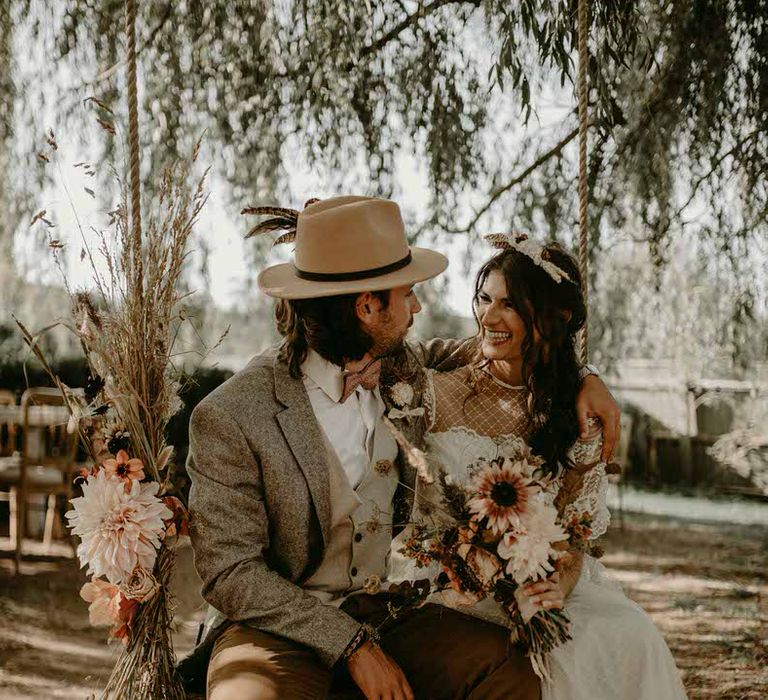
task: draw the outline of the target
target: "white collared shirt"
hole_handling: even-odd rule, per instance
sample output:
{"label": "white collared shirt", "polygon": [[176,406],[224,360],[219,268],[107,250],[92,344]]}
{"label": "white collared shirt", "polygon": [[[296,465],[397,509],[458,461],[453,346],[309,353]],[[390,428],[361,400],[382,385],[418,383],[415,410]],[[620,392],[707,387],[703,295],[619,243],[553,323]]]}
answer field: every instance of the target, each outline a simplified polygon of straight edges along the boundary
{"label": "white collared shirt", "polygon": [[369,468],[373,450],[373,439],[376,423],[383,413],[383,405],[379,398],[378,388],[370,391],[359,385],[355,391],[344,403],[340,402],[344,381],[342,368],[327,361],[311,348],[302,366],[303,380],[312,407],[319,424],[335,451],[352,487],[356,488]]}

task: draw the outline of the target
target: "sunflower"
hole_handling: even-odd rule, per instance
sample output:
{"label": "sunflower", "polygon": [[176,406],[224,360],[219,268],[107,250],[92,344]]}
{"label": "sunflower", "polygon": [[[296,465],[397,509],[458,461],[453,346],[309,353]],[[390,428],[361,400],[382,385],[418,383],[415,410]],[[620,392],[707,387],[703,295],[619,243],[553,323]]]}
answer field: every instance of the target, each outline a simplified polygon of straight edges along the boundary
{"label": "sunflower", "polygon": [[471,486],[476,495],[467,504],[473,519],[479,522],[486,520],[488,528],[495,534],[499,536],[510,530],[519,530],[521,526],[521,519],[527,512],[531,498],[537,491],[536,485],[526,474],[525,467],[527,463],[506,458],[499,458],[491,462],[476,475]]}

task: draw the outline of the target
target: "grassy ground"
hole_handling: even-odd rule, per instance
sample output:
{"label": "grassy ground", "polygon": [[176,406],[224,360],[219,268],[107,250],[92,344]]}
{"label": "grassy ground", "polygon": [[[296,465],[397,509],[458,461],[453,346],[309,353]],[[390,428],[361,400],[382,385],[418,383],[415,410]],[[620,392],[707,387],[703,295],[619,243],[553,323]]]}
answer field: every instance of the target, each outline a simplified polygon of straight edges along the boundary
{"label": "grassy ground", "polygon": [[[610,568],[629,594],[648,611],[670,644],[691,698],[755,699],[768,697],[768,527],[698,523],[675,518],[628,514],[623,531],[615,525],[606,538],[604,563]],[[86,606],[76,594],[85,578],[71,559],[34,557],[24,564],[20,577],[14,577],[10,559],[0,559],[0,695],[1,699],[85,698],[95,692],[107,677],[117,650],[104,642],[104,630],[89,627]],[[178,569],[177,648],[183,651],[191,645],[200,613],[196,578],[191,570],[188,551],[183,551]]]}
{"label": "grassy ground", "polygon": [[631,515],[626,521],[624,532],[615,526],[606,538],[604,562],[621,582],[629,596],[643,606],[663,633],[675,657],[690,698],[765,699],[768,695],[768,527],[698,523],[666,517]]}
{"label": "grassy ground", "polygon": [[[0,700],[38,700],[60,698],[84,700],[93,696],[105,684],[121,648],[120,643],[106,643],[106,628],[92,628],[88,621],[87,604],[79,598],[78,591],[86,579],[84,571],[78,570],[69,548],[63,545],[57,558],[33,556],[23,562],[20,576],[14,576],[11,558],[0,559],[0,617],[3,623],[0,629]],[[194,644],[199,620],[204,616],[203,604],[198,595],[199,583],[191,564],[191,550],[179,550],[174,589],[176,595],[175,646],[178,653],[185,654]],[[34,542],[27,547],[35,554]]]}

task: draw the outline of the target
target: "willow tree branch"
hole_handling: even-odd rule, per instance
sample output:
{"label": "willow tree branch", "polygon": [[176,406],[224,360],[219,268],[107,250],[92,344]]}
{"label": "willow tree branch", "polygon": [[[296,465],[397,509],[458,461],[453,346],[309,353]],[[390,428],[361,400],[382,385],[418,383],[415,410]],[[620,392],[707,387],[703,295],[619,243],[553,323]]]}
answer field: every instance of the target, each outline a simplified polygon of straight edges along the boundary
{"label": "willow tree branch", "polygon": [[685,210],[692,204],[698,194],[700,187],[715,174],[720,167],[727,158],[736,155],[744,145],[761,134],[763,130],[755,130],[740,140],[730,149],[719,156],[712,164],[709,170],[698,178],[694,183],[689,197],[684,204],[677,209],[671,218],[674,220],[680,218]]}
{"label": "willow tree branch", "polygon": [[365,57],[380,50],[390,42],[395,39],[405,30],[418,23],[419,20],[436,11],[448,5],[469,5],[476,8],[482,4],[482,0],[434,0],[408,15],[391,29],[375,41],[361,49],[360,56]]}
{"label": "willow tree branch", "polygon": [[568,144],[578,136],[580,128],[576,127],[556,144],[540,155],[532,163],[506,183],[494,189],[488,200],[474,215],[468,224],[464,227],[455,228],[443,225],[439,227],[447,233],[456,234],[462,234],[471,232],[480,220],[501,196],[524,181],[536,170],[551,159],[558,156]]}

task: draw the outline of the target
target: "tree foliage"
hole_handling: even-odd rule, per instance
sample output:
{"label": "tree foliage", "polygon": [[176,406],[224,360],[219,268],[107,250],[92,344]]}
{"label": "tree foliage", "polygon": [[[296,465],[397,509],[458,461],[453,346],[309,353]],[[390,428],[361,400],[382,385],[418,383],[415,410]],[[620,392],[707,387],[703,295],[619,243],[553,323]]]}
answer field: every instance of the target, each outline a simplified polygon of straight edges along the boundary
{"label": "tree foliage", "polygon": [[[431,195],[418,214],[420,232],[475,232],[493,224],[523,228],[571,243],[578,212],[574,151],[577,122],[574,91],[577,0],[393,0],[345,2],[326,0],[209,0],[205,3],[183,0],[165,3],[140,2],[139,45],[144,105],[143,131],[155,166],[186,151],[203,129],[237,203],[275,200],[285,192],[299,159],[328,173],[329,185],[352,182],[374,194],[397,195],[397,159],[403,151],[413,152],[424,166]],[[755,273],[745,262],[766,237],[768,130],[768,0],[607,0],[590,4],[590,142],[591,254],[597,258],[623,237],[645,244],[657,266],[668,259],[671,243],[683,236],[695,242],[714,267],[728,266],[743,285],[733,296],[732,320],[754,318],[760,298],[751,286]],[[121,87],[123,0],[72,0],[47,5],[33,0],[5,0],[15,2],[40,39],[47,42],[51,61],[65,59],[86,79],[77,97],[94,94],[114,103]],[[570,105],[557,128],[534,129],[552,99]],[[509,139],[524,123],[530,127],[523,139]]]}
{"label": "tree foliage", "polygon": [[[212,141],[224,148],[228,178],[238,193],[258,196],[275,188],[276,178],[290,176],[290,163],[284,162],[286,141],[294,137],[310,161],[320,160],[331,168],[343,168],[358,162],[362,152],[377,191],[391,192],[395,157],[402,142],[414,142],[425,157],[436,203],[478,181],[478,175],[485,172],[480,139],[489,125],[487,110],[491,93],[503,89],[517,94],[525,116],[534,108],[532,85],[536,71],[554,72],[564,84],[572,79],[576,1],[524,0],[518,3],[487,0],[432,0],[428,2],[331,2],[320,0],[270,3],[259,0],[216,1],[203,3],[140,3],[141,51],[146,112],[151,118],[155,154],[164,159],[178,151],[181,142],[207,127]],[[110,69],[124,54],[122,30],[123,0],[68,0],[64,13],[24,0],[39,35],[49,40],[51,51],[87,73],[96,64],[101,68],[88,88],[104,94],[114,89],[120,73]],[[620,58],[631,54],[636,43],[638,16],[634,3],[611,0],[597,4],[593,25],[601,27],[597,55]],[[601,123],[612,125],[620,112],[609,89],[597,81],[596,105]]]}

